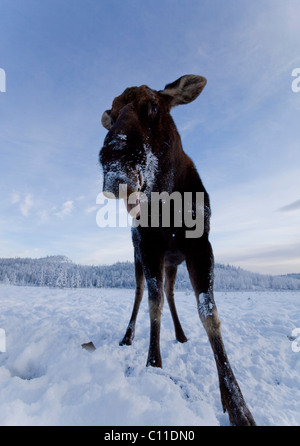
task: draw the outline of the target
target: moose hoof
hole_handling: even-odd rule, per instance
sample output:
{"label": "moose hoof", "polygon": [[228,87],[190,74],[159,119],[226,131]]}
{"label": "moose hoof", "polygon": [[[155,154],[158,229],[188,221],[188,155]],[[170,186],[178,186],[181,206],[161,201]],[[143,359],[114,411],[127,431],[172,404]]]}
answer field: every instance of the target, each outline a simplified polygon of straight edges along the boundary
{"label": "moose hoof", "polygon": [[132,340],[129,338],[123,338],[122,341],[119,342],[120,347],[121,346],[126,345],[128,345],[128,346],[132,344]]}
{"label": "moose hoof", "polygon": [[238,395],[232,395],[227,398],[222,398],[222,401],[224,412],[228,412],[230,423],[233,426],[256,426],[256,424],[253,417],[244,400],[242,395],[239,390]]}
{"label": "moose hoof", "polygon": [[146,365],[147,367],[152,366],[150,367],[162,368],[162,361],[160,355],[156,357],[148,357]]}
{"label": "moose hoof", "polygon": [[178,342],[183,343],[187,342],[189,340],[186,337],[184,333],[182,333],[177,335],[176,334],[176,339]]}
{"label": "moose hoof", "polygon": [[233,426],[256,426],[256,424],[254,420],[252,415],[247,407],[248,406],[240,406],[239,410],[231,412],[231,414],[229,414],[230,424]]}
{"label": "moose hoof", "polygon": [[119,343],[120,346],[127,345],[131,345],[134,338],[134,333],[130,332],[131,333],[126,333],[122,340]]}

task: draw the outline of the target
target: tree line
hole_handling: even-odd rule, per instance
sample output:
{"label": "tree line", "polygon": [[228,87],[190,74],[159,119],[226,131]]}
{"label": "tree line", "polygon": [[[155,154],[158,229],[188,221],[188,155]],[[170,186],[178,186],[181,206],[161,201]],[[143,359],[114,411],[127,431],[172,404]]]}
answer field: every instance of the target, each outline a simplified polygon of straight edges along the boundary
{"label": "tree line", "polygon": [[[118,262],[112,265],[89,266],[76,264],[64,256],[50,256],[41,259],[21,258],[0,259],[0,283],[13,285],[34,286],[40,286],[62,288],[135,288],[134,264],[130,262]],[[274,276],[250,272],[237,267],[216,263],[215,268],[215,291],[234,290],[238,291],[249,290],[300,290],[300,275],[294,275]],[[184,264],[179,266],[177,275],[176,290],[192,290],[187,270]]]}

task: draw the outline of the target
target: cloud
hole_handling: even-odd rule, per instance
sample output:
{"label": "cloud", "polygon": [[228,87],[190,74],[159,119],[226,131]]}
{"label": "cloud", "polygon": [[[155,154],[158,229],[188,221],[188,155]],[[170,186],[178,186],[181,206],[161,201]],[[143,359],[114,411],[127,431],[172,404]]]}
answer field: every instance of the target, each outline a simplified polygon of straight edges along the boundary
{"label": "cloud", "polygon": [[20,210],[23,216],[28,216],[30,212],[30,210],[33,206],[33,198],[31,194],[27,194],[25,197],[24,201],[20,204]]}
{"label": "cloud", "polygon": [[20,197],[18,193],[14,192],[11,195],[11,203],[14,204],[18,203],[20,201]]}
{"label": "cloud", "polygon": [[252,249],[246,246],[238,247],[236,244],[232,247],[230,255],[227,251],[222,250],[215,253],[216,262],[232,264],[254,272],[272,274],[299,273],[300,251],[300,243],[295,242],[289,243],[278,242],[273,245],[271,244],[262,245],[261,243],[254,244]]}
{"label": "cloud", "polygon": [[39,223],[46,223],[48,220],[48,212],[46,210],[43,210],[39,211],[37,215],[38,215],[39,219]]}
{"label": "cloud", "polygon": [[96,212],[99,208],[99,206],[92,206],[90,207],[89,207],[85,209],[85,213],[89,214],[90,213]]}
{"label": "cloud", "polygon": [[272,246],[261,248],[253,249],[243,253],[233,253],[230,261],[237,262],[243,262],[247,260],[258,259],[271,260],[275,262],[280,262],[289,261],[295,259],[299,259],[300,255],[300,243],[294,243],[290,244],[280,244]]}
{"label": "cloud", "polygon": [[130,230],[130,228],[119,229],[113,228],[103,228],[96,233],[95,237],[90,237],[82,238],[79,240],[74,241],[73,246],[75,246],[77,251],[81,253],[81,258],[79,263],[83,264],[94,265],[105,264],[107,265],[115,263],[116,261],[133,261],[134,256]]}
{"label": "cloud", "polygon": [[74,202],[71,200],[64,202],[60,211],[55,214],[56,215],[60,217],[64,217],[65,216],[70,215],[73,210],[74,206]]}
{"label": "cloud", "polygon": [[188,132],[192,131],[196,128],[203,124],[204,119],[201,117],[199,118],[194,118],[186,120],[184,123],[180,124],[179,122],[178,127],[179,132]]}
{"label": "cloud", "polygon": [[33,198],[32,194],[27,194],[24,199],[22,198],[18,192],[13,192],[11,195],[11,203],[14,204],[19,204],[19,208],[22,215],[26,217],[30,214],[30,211],[34,204]]}
{"label": "cloud", "polygon": [[296,201],[291,203],[278,209],[279,212],[288,212],[300,209],[300,200],[298,200]]}
{"label": "cloud", "polygon": [[[64,202],[59,206],[48,206],[45,210],[46,203],[39,199],[33,198],[33,194],[29,193],[25,195],[25,196],[17,192],[12,192],[10,200],[12,204],[16,204],[18,206],[21,213],[24,217],[28,217],[30,214],[33,207],[35,207],[36,214],[39,223],[46,223],[51,215],[54,215],[62,218],[69,215],[73,212],[74,208],[74,200],[68,200]],[[94,206],[86,210],[87,213],[94,211]]]}

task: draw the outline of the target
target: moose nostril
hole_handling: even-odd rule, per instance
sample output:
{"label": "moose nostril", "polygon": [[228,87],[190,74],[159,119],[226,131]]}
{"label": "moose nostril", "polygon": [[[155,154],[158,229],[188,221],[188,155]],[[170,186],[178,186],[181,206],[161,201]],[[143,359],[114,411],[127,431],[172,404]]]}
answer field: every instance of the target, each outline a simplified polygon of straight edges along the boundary
{"label": "moose nostril", "polygon": [[114,193],[109,191],[103,190],[103,194],[106,198],[111,199],[116,199],[116,197]]}

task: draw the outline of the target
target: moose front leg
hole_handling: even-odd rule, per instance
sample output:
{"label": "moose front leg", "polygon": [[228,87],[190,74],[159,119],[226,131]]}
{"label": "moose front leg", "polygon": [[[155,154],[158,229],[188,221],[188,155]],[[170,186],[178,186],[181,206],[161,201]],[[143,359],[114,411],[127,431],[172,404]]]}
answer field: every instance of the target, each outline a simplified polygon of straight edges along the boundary
{"label": "moose front leg", "polygon": [[218,372],[221,400],[224,412],[227,411],[231,425],[242,426],[254,426],[255,422],[245,402],[241,391],[230,365],[223,342],[220,327],[221,324],[218,315],[212,292],[208,291],[207,293],[201,293],[196,296],[199,315],[202,322],[207,333],[214,355]]}
{"label": "moose front leg", "polygon": [[191,281],[193,286],[197,301],[198,312],[209,339],[214,355],[218,372],[221,400],[224,412],[227,410],[231,425],[244,426],[242,425],[254,426],[255,422],[245,402],[241,391],[230,365],[223,342],[221,332],[221,324],[218,315],[213,293],[213,255],[210,243],[205,237],[195,255],[191,255],[187,257],[186,261]]}
{"label": "moose front leg", "polygon": [[164,257],[164,253],[159,248],[159,243],[155,243],[155,238],[138,247],[138,257],[143,269],[147,284],[148,290],[149,311],[150,319],[150,338],[147,362],[146,365],[156,367],[162,367],[162,364],[160,350],[160,337],[161,315],[163,307],[163,279]]}
{"label": "moose front leg", "polygon": [[162,274],[157,274],[156,276],[147,278],[147,282],[149,297],[150,330],[150,338],[148,356],[147,362],[146,366],[162,367],[162,363],[160,351],[160,334],[161,318],[161,314],[163,307],[163,283]]}
{"label": "moose front leg", "polygon": [[142,267],[139,261],[135,255],[135,274],[136,284],[135,297],[134,304],[130,320],[125,334],[122,340],[119,344],[120,346],[125,345],[131,345],[135,334],[135,330],[136,320],[140,305],[143,296],[144,288],[144,275]]}

